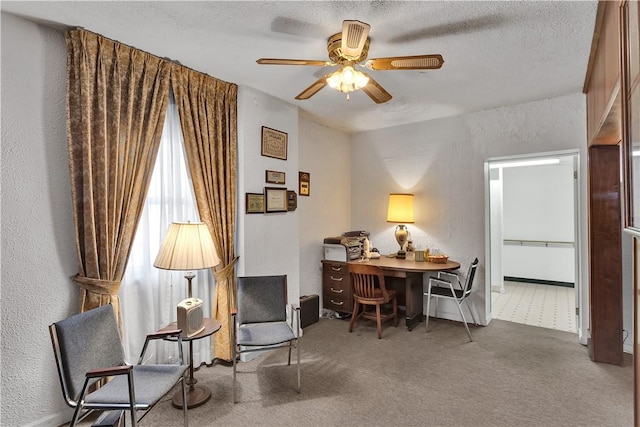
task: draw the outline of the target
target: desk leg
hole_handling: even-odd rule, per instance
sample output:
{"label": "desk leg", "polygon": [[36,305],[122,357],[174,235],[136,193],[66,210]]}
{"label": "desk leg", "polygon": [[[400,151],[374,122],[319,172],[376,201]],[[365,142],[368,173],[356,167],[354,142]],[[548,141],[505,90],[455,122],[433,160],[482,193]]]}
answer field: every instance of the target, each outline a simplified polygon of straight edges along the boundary
{"label": "desk leg", "polygon": [[[200,406],[209,400],[211,396],[210,389],[204,386],[196,386],[197,380],[193,375],[194,370],[193,365],[193,341],[189,340],[189,378],[187,381],[188,388],[186,393],[187,395],[187,407],[189,409]],[[177,408],[183,408],[183,400],[182,391],[180,388],[174,395],[172,401],[172,405]]]}
{"label": "desk leg", "polygon": [[410,331],[422,321],[423,315],[423,273],[408,273],[405,279],[406,295],[406,317],[405,321],[407,329]]}

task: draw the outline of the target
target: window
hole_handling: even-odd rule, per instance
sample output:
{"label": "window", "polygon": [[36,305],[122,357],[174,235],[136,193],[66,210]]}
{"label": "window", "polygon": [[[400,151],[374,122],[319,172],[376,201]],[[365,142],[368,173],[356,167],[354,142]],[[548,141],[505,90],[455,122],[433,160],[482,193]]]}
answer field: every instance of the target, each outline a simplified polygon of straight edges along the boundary
{"label": "window", "polygon": [[[153,263],[170,224],[174,221],[199,221],[192,184],[188,173],[177,107],[171,94],[166,115],[162,137],[145,205],[137,229],[123,280],[119,291],[124,335],[125,357],[129,363],[137,362],[146,335],[176,320],[176,305],[187,296],[186,272],[161,270],[154,267]],[[193,296],[203,300],[205,317],[210,316],[212,288],[214,281],[210,270],[194,271],[196,277],[193,281]],[[193,342],[194,364],[198,365],[204,361],[210,362],[212,358],[208,339]],[[160,342],[153,353],[158,362],[177,362],[177,354],[168,354],[164,351],[175,351],[175,346],[164,345]]]}

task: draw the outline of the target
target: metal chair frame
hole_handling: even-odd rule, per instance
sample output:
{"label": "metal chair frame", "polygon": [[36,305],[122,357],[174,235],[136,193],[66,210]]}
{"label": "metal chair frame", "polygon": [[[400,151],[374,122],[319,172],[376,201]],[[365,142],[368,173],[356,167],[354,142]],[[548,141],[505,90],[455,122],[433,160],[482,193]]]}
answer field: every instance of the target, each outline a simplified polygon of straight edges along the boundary
{"label": "metal chair frame", "polygon": [[[282,342],[256,345],[244,342],[238,342],[238,329],[241,325],[238,320],[238,311],[237,307],[231,310],[232,320],[232,339],[233,343],[232,347],[233,377],[233,402],[237,404],[237,360],[241,354],[259,351],[268,351],[288,347],[288,366],[291,366],[291,354],[294,347],[296,348],[297,379],[296,392],[300,394],[301,386],[300,357],[300,345],[299,341],[300,333],[300,306],[291,303],[290,308],[291,322],[295,323],[295,329],[289,324],[286,317],[282,320],[287,323],[294,335],[292,339]],[[236,281],[236,288],[241,280],[255,280],[265,279],[282,280],[284,288],[282,306],[286,309],[287,278],[285,274],[282,276],[266,276],[238,277]],[[238,304],[238,297],[236,292],[236,307]],[[258,323],[269,323],[267,321]]]}
{"label": "metal chair frame", "polygon": [[[73,416],[69,424],[72,427],[96,410],[103,411],[117,411],[116,416],[120,421],[124,410],[130,412],[132,426],[136,427],[138,422],[146,416],[157,401],[150,405],[136,403],[135,392],[134,370],[133,365],[125,365],[110,367],[101,367],[85,372],[85,379],[81,391],[78,396],[72,396],[72,386],[68,382],[63,360],[63,351],[60,344],[58,331],[55,322],[49,326],[50,334],[59,377],[66,404],[75,409]],[[128,404],[87,403],[84,398],[94,390],[89,391],[91,386],[103,380],[107,381],[116,376],[126,376],[128,385],[128,394],[129,400]],[[181,330],[177,329],[147,335],[137,365],[142,365],[149,342],[153,340],[176,337],[178,346],[180,365],[184,364],[182,345]],[[184,369],[179,381],[182,387],[183,402],[186,402],[186,387],[185,374],[188,369],[188,365],[184,365]],[[188,418],[187,405],[183,406],[184,426],[188,427]],[[113,417],[114,413],[105,412],[99,420],[109,417]],[[137,419],[136,411],[144,411],[141,416]]]}
{"label": "metal chair frame", "polygon": [[[471,264],[467,273],[464,286],[462,284],[458,275],[444,271],[438,272],[438,277],[430,277],[428,285],[428,290],[422,294],[427,297],[427,303],[425,327],[425,331],[428,332],[430,306],[431,298],[435,296],[436,300],[435,318],[437,318],[438,301],[440,298],[449,299],[455,301],[470,340],[473,341],[467,322],[462,309],[462,303],[466,302],[475,325],[477,325],[477,323],[467,299],[471,292],[478,263],[477,257]],[[436,289],[436,293],[432,292]]]}

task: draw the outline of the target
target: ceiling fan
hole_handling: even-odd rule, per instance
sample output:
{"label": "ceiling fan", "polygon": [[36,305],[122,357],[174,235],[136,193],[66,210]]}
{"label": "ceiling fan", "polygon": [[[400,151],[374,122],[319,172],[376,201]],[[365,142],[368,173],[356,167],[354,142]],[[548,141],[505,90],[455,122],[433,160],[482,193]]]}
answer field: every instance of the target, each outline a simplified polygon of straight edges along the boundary
{"label": "ceiling fan", "polygon": [[404,70],[427,69],[439,69],[445,61],[440,54],[389,57],[366,60],[370,43],[369,33],[371,25],[355,20],[344,20],[342,27],[342,32],[335,34],[328,39],[327,46],[329,61],[289,59],[262,58],[257,60],[257,64],[276,65],[341,66],[338,70],[323,76],[295,97],[299,100],[308,99],[327,85],[339,91],[347,94],[347,100],[350,92],[361,89],[375,102],[379,104],[389,101],[392,97],[384,88],[366,73],[356,70],[355,65],[372,70]]}

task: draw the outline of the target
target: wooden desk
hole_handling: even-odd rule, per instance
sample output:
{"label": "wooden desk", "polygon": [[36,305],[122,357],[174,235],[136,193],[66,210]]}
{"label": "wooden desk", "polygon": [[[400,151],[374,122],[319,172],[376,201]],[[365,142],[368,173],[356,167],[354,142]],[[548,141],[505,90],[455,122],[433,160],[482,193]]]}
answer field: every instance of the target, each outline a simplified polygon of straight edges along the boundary
{"label": "wooden desk", "polygon": [[[190,337],[182,335],[182,342],[189,342],[189,379],[186,380],[186,383],[189,387],[187,391],[187,408],[190,409],[201,405],[208,401],[211,395],[209,388],[204,386],[196,386],[197,380],[193,375],[194,370],[193,363],[193,341],[210,336],[220,330],[222,325],[220,321],[212,318],[203,318],[204,330],[197,334]],[[182,391],[178,390],[174,395],[172,401],[172,405],[177,408],[183,408],[183,400]],[[173,322],[159,330],[158,332],[177,329],[177,323]],[[170,337],[165,340],[177,341],[176,337]]]}
{"label": "wooden desk", "polygon": [[[355,264],[364,262],[381,267],[385,278],[398,278],[403,280],[406,310],[406,317],[405,321],[408,330],[411,330],[422,321],[423,313],[423,278],[425,273],[457,270],[460,266],[459,262],[448,260],[447,263],[438,263],[411,261],[383,256],[377,259],[371,259],[363,261],[349,261]],[[389,281],[392,287],[393,279]]]}

